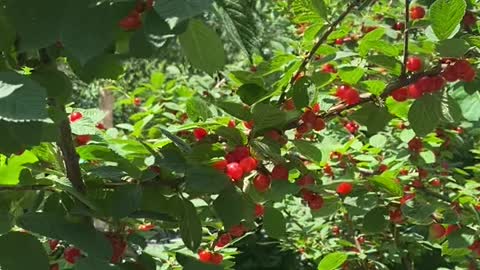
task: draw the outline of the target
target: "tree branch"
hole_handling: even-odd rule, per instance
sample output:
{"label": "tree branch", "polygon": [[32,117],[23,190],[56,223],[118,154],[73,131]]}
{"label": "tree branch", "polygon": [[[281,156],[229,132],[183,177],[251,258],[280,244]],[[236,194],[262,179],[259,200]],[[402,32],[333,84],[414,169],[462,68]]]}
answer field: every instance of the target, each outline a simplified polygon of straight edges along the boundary
{"label": "tree branch", "polygon": [[322,35],[314,45],[302,62],[300,66],[297,71],[291,79],[288,86],[283,90],[277,104],[281,104],[285,99],[286,93],[288,89],[292,87],[295,82],[295,78],[296,78],[303,72],[304,72],[309,62],[313,60],[317,51],[323,43],[327,40],[329,36],[335,29],[345,18],[355,7],[357,5],[357,1],[352,1],[347,8],[328,28]]}
{"label": "tree branch", "polygon": [[[70,123],[67,117],[64,117],[59,126],[60,130],[60,135],[57,143],[61,150],[63,157],[66,169],[67,177],[77,191],[83,194],[86,192],[85,184],[83,181],[80,167],[79,162],[79,158],[76,151],[72,138],[72,134],[71,130]],[[61,109],[65,114],[65,107],[62,105]]]}
{"label": "tree branch", "polygon": [[405,22],[404,31],[404,43],[403,60],[403,64],[401,72],[401,77],[405,77],[406,75],[406,69],[408,58],[409,52],[408,54],[409,44],[409,20],[410,16],[409,14],[410,0],[405,0],[405,17],[404,24]]}

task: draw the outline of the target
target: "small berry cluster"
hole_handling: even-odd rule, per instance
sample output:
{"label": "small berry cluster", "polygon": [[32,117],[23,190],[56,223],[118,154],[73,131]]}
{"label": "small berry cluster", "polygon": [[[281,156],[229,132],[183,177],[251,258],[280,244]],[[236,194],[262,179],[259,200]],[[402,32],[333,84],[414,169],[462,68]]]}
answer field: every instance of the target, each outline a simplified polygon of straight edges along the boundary
{"label": "small berry cluster", "polygon": [[152,9],[154,4],[152,0],[146,0],[146,2],[142,1],[144,0],[139,0],[134,10],[131,11],[128,16],[124,17],[119,23],[120,28],[125,31],[134,31],[142,27],[142,25],[141,14],[146,11],[148,11]]}
{"label": "small berry cluster", "polygon": [[326,124],[324,120],[319,116],[315,113],[318,112],[320,108],[319,107],[315,108],[317,106],[313,106],[315,107],[311,109],[308,108],[303,114],[300,119],[299,125],[298,126],[296,130],[296,134],[295,136],[298,140],[298,138],[302,138],[304,135],[312,130],[319,131],[325,129]]}
{"label": "small berry cluster", "polygon": [[322,208],[324,203],[324,200],[322,196],[312,191],[305,188],[303,188],[300,192],[300,194],[302,198],[306,203],[312,211],[318,210]]}
{"label": "small berry cluster", "polygon": [[228,232],[220,235],[218,238],[215,246],[219,248],[222,248],[229,244],[234,238],[238,238],[243,236],[247,230],[243,224],[239,224],[230,228]]}
{"label": "small berry cluster", "polygon": [[222,255],[218,253],[214,253],[209,251],[203,250],[202,250],[198,252],[199,260],[200,261],[204,263],[209,264],[220,265],[223,261],[223,257]]}
{"label": "small berry cluster", "polygon": [[113,253],[110,262],[114,264],[116,264],[120,263],[122,259],[127,247],[127,243],[124,238],[124,237],[116,233],[115,233],[110,232],[105,234],[106,238],[110,241],[112,247]]}
{"label": "small berry cluster", "polygon": [[[89,135],[77,135],[75,138],[75,140],[78,146],[86,145],[87,144],[91,141],[91,136]],[[71,124],[80,120],[83,118],[83,114],[79,112],[72,112],[69,117],[70,122]],[[98,123],[96,126],[96,128],[100,130],[104,130],[106,129],[104,125],[102,123]]]}
{"label": "small berry cluster", "polygon": [[321,71],[324,73],[329,73],[333,74],[337,72],[334,65],[329,63],[323,65]]}
{"label": "small berry cluster", "polygon": [[337,88],[336,95],[338,98],[344,102],[349,105],[354,105],[359,103],[360,101],[360,95],[357,90],[352,87],[348,85],[342,85]]}
{"label": "small berry cluster", "polygon": [[246,146],[237,146],[234,150],[230,152],[225,156],[225,160],[221,160],[214,163],[213,167],[218,170],[226,173],[230,177],[233,182],[237,182],[241,180],[244,176],[248,174],[257,168],[258,163],[256,159],[251,156],[250,149]]}

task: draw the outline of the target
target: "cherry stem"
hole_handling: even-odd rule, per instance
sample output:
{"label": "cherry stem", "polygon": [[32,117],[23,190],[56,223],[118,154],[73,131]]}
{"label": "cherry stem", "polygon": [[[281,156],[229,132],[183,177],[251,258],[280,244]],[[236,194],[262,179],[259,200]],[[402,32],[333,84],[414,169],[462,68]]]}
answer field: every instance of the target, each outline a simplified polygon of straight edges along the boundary
{"label": "cherry stem", "polygon": [[291,79],[289,85],[283,89],[278,101],[278,104],[282,104],[285,99],[287,90],[293,86],[297,77],[303,72],[304,72],[307,66],[315,57],[317,51],[323,43],[327,40],[329,36],[335,29],[345,18],[357,5],[357,1],[353,1],[341,15],[333,22],[332,22],[328,28],[322,35],[314,45],[302,62],[297,71]]}
{"label": "cherry stem", "polygon": [[409,44],[409,20],[410,16],[409,14],[410,0],[405,0],[405,20],[404,25],[405,23],[404,30],[404,41],[403,60],[403,64],[400,77],[405,77],[406,75],[406,69],[408,58],[409,52],[408,54]]}

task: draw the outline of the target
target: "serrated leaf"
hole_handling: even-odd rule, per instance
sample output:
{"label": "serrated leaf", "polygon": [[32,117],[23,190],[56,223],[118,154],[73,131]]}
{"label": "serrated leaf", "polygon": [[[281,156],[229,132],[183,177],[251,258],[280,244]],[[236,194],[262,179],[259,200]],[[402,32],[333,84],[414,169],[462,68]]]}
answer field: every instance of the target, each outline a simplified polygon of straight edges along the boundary
{"label": "serrated leaf", "polygon": [[400,185],[400,184],[395,181],[395,175],[391,172],[386,171],[380,175],[378,175],[374,176],[369,179],[370,182],[377,187],[395,196],[401,196],[403,193],[403,191]]}
{"label": "serrated leaf", "polygon": [[321,162],[322,160],[322,152],[319,148],[319,145],[315,143],[307,141],[299,140],[294,140],[293,143],[300,154],[304,156],[310,160],[317,162]]}
{"label": "serrated leaf", "polygon": [[393,117],[384,107],[379,107],[374,104],[365,104],[358,110],[353,113],[352,118],[360,124],[367,127],[369,133],[373,134],[383,130],[388,123]]}
{"label": "serrated leaf", "polygon": [[307,107],[310,103],[310,92],[313,92],[314,88],[314,86],[312,90],[312,82],[306,77],[304,77],[297,81],[296,81],[292,88],[291,92],[291,96],[293,99],[296,108],[302,108]]}
{"label": "serrated leaf", "polygon": [[[26,147],[38,145],[42,142],[56,142],[59,135],[59,130],[56,125],[48,123],[38,122],[14,123],[0,120],[0,129],[2,132],[0,143],[0,152],[5,153],[16,153],[25,150]],[[30,131],[35,130],[35,133]]]}
{"label": "serrated leaf", "polygon": [[369,140],[370,145],[377,148],[383,148],[385,145],[387,141],[387,138],[383,135],[379,134],[375,134],[377,135],[372,136]]}
{"label": "serrated leaf", "polygon": [[389,223],[386,217],[388,213],[387,209],[383,207],[376,207],[371,210],[364,216],[363,225],[363,229],[368,233],[377,233],[381,232],[386,229]]}
{"label": "serrated leaf", "polygon": [[286,232],[286,220],[282,213],[278,210],[272,207],[265,207],[265,212],[263,221],[265,221],[263,225],[266,232],[270,237],[277,238],[281,238],[285,236]]}
{"label": "serrated leaf", "polygon": [[441,57],[450,57],[459,58],[464,56],[470,48],[469,44],[466,41],[462,39],[446,39],[448,40],[443,40],[437,43],[436,48],[437,51]]}
{"label": "serrated leaf", "polygon": [[228,185],[230,181],[227,176],[223,173],[221,173],[211,167],[194,165],[195,166],[188,167],[186,173],[185,177],[186,185],[186,189],[191,192],[206,193],[219,193]]}
{"label": "serrated leaf", "polygon": [[241,134],[239,130],[235,128],[225,127],[219,127],[215,132],[217,135],[221,136],[226,139],[228,143],[235,146],[244,144],[244,138],[243,134]]}
{"label": "serrated leaf", "polygon": [[440,107],[440,103],[441,101],[439,95],[427,95],[423,97],[414,101],[414,102],[410,108],[408,116],[409,121],[412,128],[418,136],[424,136],[433,131],[435,127],[439,124],[442,114]]}
{"label": "serrated leaf", "polygon": [[211,112],[207,103],[202,99],[198,97],[192,97],[187,101],[186,106],[186,111],[190,119],[195,122],[199,120],[206,120],[212,116]]}
{"label": "serrated leaf", "polygon": [[159,15],[165,19],[175,17],[180,21],[190,18],[200,14],[209,8],[214,0],[159,0],[155,2],[154,9]]}
{"label": "serrated leaf", "polygon": [[328,11],[327,6],[324,1],[325,0],[312,0],[312,4],[313,8],[322,19],[327,20],[328,15]]}
{"label": "serrated leaf", "polygon": [[401,72],[402,63],[399,61],[394,57],[383,55],[372,55],[367,57],[367,61],[372,64],[381,66],[388,70],[392,75],[399,76]]}
{"label": "serrated leaf", "polygon": [[360,81],[364,74],[364,70],[362,68],[350,67],[347,67],[340,69],[338,73],[343,82],[348,83],[346,84],[354,85]]}
{"label": "serrated leaf", "polygon": [[343,265],[346,260],[347,260],[348,256],[346,253],[342,252],[335,252],[327,255],[321,260],[319,264],[317,269],[320,270],[335,270]]}
{"label": "serrated leaf", "polygon": [[463,18],[466,9],[466,5],[465,0],[436,0],[430,7],[429,12],[432,29],[435,34],[440,40],[447,39],[455,30],[459,25]]}
{"label": "serrated leaf", "polygon": [[32,73],[31,78],[44,88],[46,89],[47,94],[49,98],[55,99],[57,104],[65,104],[70,102],[73,89],[71,81],[64,73],[56,69],[48,69],[44,70],[38,69]]}
{"label": "serrated leaf", "polygon": [[[0,236],[0,266],[6,270],[23,270],[28,269],[49,270],[50,268],[49,259],[42,245],[36,237],[27,233],[19,232],[10,232],[10,233]],[[25,251],[28,250],[28,259],[25,259]]]}
{"label": "serrated leaf", "polygon": [[72,57],[69,58],[69,63],[72,69],[78,77],[86,83],[90,83],[96,79],[106,79],[117,80],[124,72],[123,65],[121,59],[118,55],[105,54],[105,55],[96,56],[91,58],[82,65],[82,63],[76,61],[76,59]]}
{"label": "serrated leaf", "polygon": [[242,101],[243,102],[248,105],[251,105],[255,103],[268,94],[268,91],[266,90],[262,87],[257,84],[251,83],[246,83],[248,84],[243,84],[237,91],[237,93]]}
{"label": "serrated leaf", "polygon": [[184,53],[192,65],[194,67],[204,71],[209,74],[212,74],[221,69],[225,64],[225,54],[222,42],[216,33],[202,22],[202,21],[194,19],[189,21],[186,31],[179,36],[179,38],[183,53]]}
{"label": "serrated leaf", "polygon": [[455,89],[457,90],[452,93],[453,98],[457,101],[461,109],[462,113],[462,114],[465,118],[466,119],[470,121],[478,121],[480,118],[480,110],[476,109],[480,107],[480,93],[476,92],[470,95],[463,89]]}
{"label": "serrated leaf", "polygon": [[368,91],[369,92],[373,94],[378,96],[383,93],[384,89],[385,91],[386,84],[385,82],[378,80],[369,80],[361,82],[361,85],[365,87]]}
{"label": "serrated leaf", "polygon": [[213,206],[218,216],[221,220],[226,230],[227,230],[233,226],[240,224],[242,220],[251,220],[253,216],[254,211],[253,204],[249,205],[248,201],[244,196],[242,192],[233,186],[226,189],[220,193],[213,203]]}
{"label": "serrated leaf", "polygon": [[196,211],[195,207],[191,202],[187,200],[183,200],[183,212],[181,221],[180,226],[180,231],[182,239],[188,249],[196,252],[201,242],[202,234],[202,227],[200,219]]}
{"label": "serrated leaf", "polygon": [[20,181],[21,172],[25,169],[30,165],[39,162],[37,158],[31,151],[27,151],[20,155],[13,156],[7,160],[9,161],[5,164],[0,163],[0,185],[7,185],[5,186],[17,185]]}

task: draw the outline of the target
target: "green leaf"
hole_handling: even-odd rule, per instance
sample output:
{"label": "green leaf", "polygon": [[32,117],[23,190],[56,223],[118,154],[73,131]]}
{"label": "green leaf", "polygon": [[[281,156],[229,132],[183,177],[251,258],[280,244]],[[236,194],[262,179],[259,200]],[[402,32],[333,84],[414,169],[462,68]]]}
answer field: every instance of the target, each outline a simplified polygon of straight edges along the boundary
{"label": "green leaf", "polygon": [[322,19],[327,20],[328,14],[327,6],[326,5],[324,1],[325,0],[312,0],[312,4],[313,8],[316,12]]}
{"label": "green leaf", "polygon": [[350,67],[346,67],[341,69],[340,69],[338,73],[343,82],[348,83],[346,84],[354,85],[358,83],[360,81],[364,74],[364,70],[362,68]]}
{"label": "green leaf", "polygon": [[395,175],[391,172],[386,171],[380,175],[378,175],[374,176],[368,180],[373,184],[373,185],[389,193],[394,196],[399,196],[403,195],[403,191],[401,186],[400,185],[400,184],[395,181]]}
{"label": "green leaf", "polygon": [[227,127],[221,126],[214,132],[218,135],[222,137],[227,140],[228,143],[235,146],[239,145],[243,145],[245,140],[244,136],[238,129],[234,128]]}
{"label": "green leaf", "polygon": [[369,140],[370,145],[377,148],[383,148],[385,145],[387,141],[387,138],[383,135],[379,134],[375,134],[377,135],[372,136]]}
{"label": "green leaf", "polygon": [[329,254],[322,259],[319,264],[317,269],[320,270],[333,270],[337,269],[342,266],[349,256],[343,252],[335,252]]}
{"label": "green leaf", "polygon": [[360,124],[367,127],[369,133],[373,134],[383,130],[388,123],[393,117],[390,114],[387,109],[383,107],[379,107],[374,104],[365,104],[358,110],[353,113],[352,118]]}
{"label": "green leaf", "polygon": [[241,120],[248,121],[252,120],[252,116],[249,110],[239,103],[237,103],[226,101],[220,101],[216,103],[216,105],[227,113]]}
{"label": "green leaf", "polygon": [[224,226],[227,230],[233,226],[240,224],[242,220],[247,220],[252,219],[254,211],[252,203],[249,208],[248,200],[244,197],[242,192],[233,186],[225,189],[213,202],[213,206],[218,216],[222,221]]}
{"label": "green leaf", "polygon": [[[52,142],[56,141],[59,134],[58,128],[53,124],[38,122],[16,123],[4,121],[0,120],[0,129],[2,132],[0,143],[0,152],[5,153],[16,153],[25,150],[26,147],[38,145],[42,142]],[[30,131],[35,130],[35,133]]]}
{"label": "green leaf", "polygon": [[242,101],[243,102],[248,105],[251,105],[255,103],[268,94],[268,91],[266,90],[262,87],[257,84],[251,83],[247,83],[249,84],[243,84],[237,91],[237,93]]}
{"label": "green leaf", "polygon": [[111,245],[105,236],[100,232],[95,230],[92,224],[84,223],[76,223],[68,221],[62,216],[50,213],[29,213],[22,216],[18,219],[19,225],[20,226],[25,229],[34,232],[52,239],[62,239],[89,254],[89,256],[101,259],[110,259],[112,255],[112,249]]}
{"label": "green leaf", "polygon": [[411,218],[412,219],[412,223],[426,225],[431,223],[432,221],[432,215],[435,211],[435,207],[429,203],[425,201],[413,200],[406,204],[402,205],[401,209],[403,214],[407,217]]}
{"label": "green leaf", "polygon": [[51,0],[47,2],[31,0],[8,0],[6,3],[6,9],[7,13],[10,17],[10,20],[15,28],[17,33],[21,40],[19,48],[22,51],[33,50],[50,46],[58,40],[62,24],[58,22],[63,18],[65,8],[68,1],[58,0]]}
{"label": "green leaf", "polygon": [[466,5],[465,0],[436,0],[431,6],[429,10],[430,14],[430,19],[432,26],[433,31],[438,38],[442,40],[449,38],[454,32],[462,20],[466,9]]}
{"label": "green leaf", "polygon": [[20,181],[21,172],[29,165],[36,163],[38,160],[36,156],[30,151],[26,151],[21,155],[17,155],[13,156],[7,160],[8,162],[4,164],[0,163],[0,185],[17,185]]}
{"label": "green leaf", "polygon": [[190,20],[186,31],[179,36],[179,38],[183,53],[184,53],[192,65],[194,67],[204,71],[210,75],[223,68],[225,64],[225,54],[222,42],[216,33],[207,26],[200,20],[192,19],[194,20]]}
{"label": "green leaf", "polygon": [[306,77],[302,77],[301,79],[295,82],[291,91],[291,95],[293,99],[296,108],[300,109],[301,108],[307,107],[310,103],[310,92],[314,92],[314,88],[311,81]]}
{"label": "green leaf", "polygon": [[195,165],[187,168],[185,177],[186,185],[186,189],[191,192],[206,193],[218,193],[224,189],[228,185],[230,181],[227,176],[223,173],[221,173],[214,169],[210,167],[206,166]]}
{"label": "green leaf", "polygon": [[386,87],[386,83],[382,81],[378,80],[367,80],[369,81],[364,81],[360,83],[362,87],[365,87],[368,91],[374,95],[378,96],[381,94],[382,94]]}
{"label": "green leaf", "polygon": [[251,141],[251,145],[255,152],[266,159],[272,160],[272,162],[277,163],[284,163],[285,161],[281,154],[281,149],[278,143],[274,143],[270,141],[265,140],[261,141],[256,139]]}
{"label": "green leaf", "polygon": [[123,65],[118,55],[113,55],[108,54],[90,58],[83,66],[73,58],[69,58],[69,63],[76,75],[82,80],[88,83],[92,82],[96,79],[110,79],[115,80],[119,78],[124,72]]}
{"label": "green leaf", "polygon": [[74,270],[120,270],[122,269],[118,266],[109,264],[108,262],[103,260],[99,260],[95,258],[87,257],[88,258],[83,258],[79,260],[79,261],[75,263]]}
{"label": "green leaf", "polygon": [[320,149],[318,144],[312,142],[300,140],[294,140],[293,143],[300,154],[304,156],[310,160],[317,162],[321,162],[322,160],[322,153]]}
{"label": "green leaf", "polygon": [[0,39],[0,51],[8,51],[11,49],[14,44],[16,36],[16,34],[15,30],[13,26],[9,21],[6,15],[5,8],[1,7],[0,8],[0,33],[2,33],[2,39]]}
{"label": "green leaf", "polygon": [[448,247],[451,248],[467,248],[471,245],[472,245],[475,239],[475,232],[469,229],[463,229],[463,228],[453,232],[447,236],[448,243]]}
{"label": "green leaf", "polygon": [[423,97],[414,101],[409,111],[408,118],[412,128],[418,136],[424,136],[433,131],[440,121],[442,114],[440,107],[440,103],[441,101],[439,95],[427,95]]}
{"label": "green leaf", "polygon": [[282,213],[278,210],[272,207],[265,207],[265,212],[263,222],[264,220],[264,226],[265,230],[268,235],[269,236],[275,238],[283,238],[286,234],[286,220]]}
{"label": "green leaf", "polygon": [[313,0],[294,0],[291,4],[291,10],[294,15],[293,18],[295,23],[312,23],[314,22],[319,23],[324,21],[321,16],[319,12],[323,12],[321,10],[317,10],[317,7],[321,7],[318,3],[314,6]]}
{"label": "green leaf", "polygon": [[141,204],[142,196],[142,189],[137,185],[124,185],[119,187],[118,187],[113,190],[107,191],[101,197],[96,200],[97,204],[105,211],[105,215],[108,216],[119,219],[125,217],[139,209]]}
{"label": "green leaf", "polygon": [[198,97],[191,97],[186,103],[186,111],[190,119],[195,122],[199,120],[206,120],[212,116],[212,114],[209,108],[209,105],[202,99]]}
{"label": "green leaf", "polygon": [[273,128],[277,128],[281,127],[294,119],[300,115],[296,112],[289,112],[289,113],[282,111],[278,108],[272,105],[268,104],[258,103],[253,107],[252,111],[254,124],[254,128],[255,132],[267,129]]}
{"label": "green leaf", "polygon": [[402,63],[399,61],[394,57],[387,56],[383,55],[372,55],[367,57],[367,62],[383,67],[389,71],[392,75],[399,76],[401,72]]}
{"label": "green leaf", "polygon": [[165,19],[175,17],[180,21],[190,18],[194,17],[200,14],[211,6],[213,0],[159,0],[155,2],[154,9],[159,15]]}
{"label": "green leaf", "polygon": [[441,105],[441,107],[442,119],[446,121],[451,123],[460,122],[463,118],[462,114],[462,110],[458,102],[446,93],[445,94],[442,98]]}
{"label": "green leaf", "polygon": [[448,40],[443,40],[437,43],[436,48],[438,52],[441,57],[450,57],[459,58],[464,56],[470,48],[469,44],[464,40],[462,39],[446,39]]}
{"label": "green leaf", "polygon": [[[0,236],[0,266],[6,270],[24,270],[28,269],[49,270],[50,268],[49,259],[44,248],[37,238],[27,233],[17,232],[10,232],[10,233]],[[28,251],[28,259],[25,259],[26,251]]]}
{"label": "green leaf", "polygon": [[454,99],[458,102],[462,112],[463,116],[466,119],[470,121],[478,121],[480,118],[480,110],[476,109],[480,107],[480,93],[476,92],[470,95],[463,89],[460,88],[455,90],[452,95]]}
{"label": "green leaf", "polygon": [[48,116],[47,111],[46,94],[45,89],[29,78],[12,72],[0,72],[0,119],[8,121],[34,121],[45,120]]}
{"label": "green leaf", "polygon": [[[129,14],[132,7],[127,3],[117,3],[112,5],[108,4],[93,5],[88,1],[69,1],[65,13],[64,20],[59,24],[57,16],[54,23],[62,25],[61,41],[67,52],[73,56],[78,61],[80,66],[84,65],[93,58],[102,54],[113,42],[116,38],[117,33],[121,30],[118,26],[119,21]],[[79,33],[88,33],[88,38],[78,34]]]}
{"label": "green leaf", "polygon": [[180,226],[180,231],[182,239],[187,248],[195,252],[196,252],[201,243],[202,233],[202,227],[200,219],[196,211],[195,207],[191,202],[187,200],[183,200],[183,212],[181,221]]}
{"label": "green leaf", "polygon": [[37,69],[32,73],[31,78],[35,81],[41,86],[46,89],[47,94],[49,98],[55,99],[57,104],[65,104],[71,101],[71,96],[73,91],[73,87],[70,79],[62,72],[56,69]]}
{"label": "green leaf", "polygon": [[432,151],[428,150],[427,151],[423,151],[419,154],[422,158],[426,164],[431,164],[435,163],[436,159],[435,155]]}
{"label": "green leaf", "polygon": [[10,231],[14,224],[14,216],[10,213],[8,209],[0,209],[0,235],[8,233]]}
{"label": "green leaf", "polygon": [[383,207],[376,207],[371,210],[364,216],[363,225],[364,230],[368,233],[379,233],[386,229],[389,223],[386,217],[388,213],[387,209]]}

